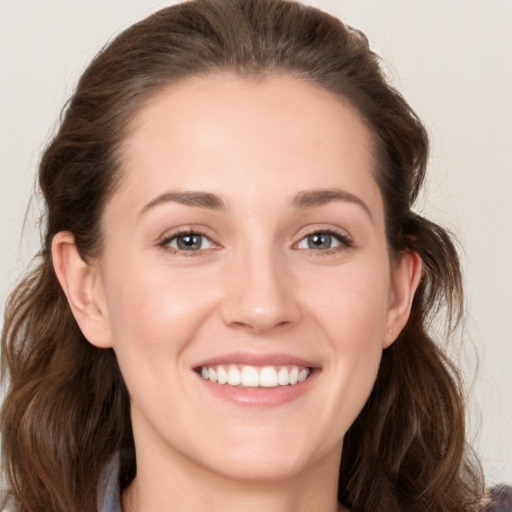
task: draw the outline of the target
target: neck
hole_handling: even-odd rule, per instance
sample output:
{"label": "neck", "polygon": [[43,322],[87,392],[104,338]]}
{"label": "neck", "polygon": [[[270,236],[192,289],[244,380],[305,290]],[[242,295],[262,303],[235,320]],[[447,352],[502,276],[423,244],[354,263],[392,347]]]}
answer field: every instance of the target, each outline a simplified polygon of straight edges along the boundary
{"label": "neck", "polygon": [[123,512],[203,512],[207,511],[240,512],[336,512],[343,510],[337,503],[337,485],[339,461],[321,460],[305,471],[295,475],[277,480],[259,481],[238,480],[214,473],[203,468],[199,468],[191,461],[186,459],[169,461],[163,458],[145,457],[137,457],[137,475],[135,481],[123,493]]}

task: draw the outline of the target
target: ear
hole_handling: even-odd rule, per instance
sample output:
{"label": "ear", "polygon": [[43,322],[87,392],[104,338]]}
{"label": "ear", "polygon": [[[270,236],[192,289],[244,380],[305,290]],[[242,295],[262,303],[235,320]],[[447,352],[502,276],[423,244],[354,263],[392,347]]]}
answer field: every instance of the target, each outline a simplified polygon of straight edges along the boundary
{"label": "ear", "polygon": [[100,348],[106,348],[111,347],[111,340],[106,303],[101,275],[97,266],[86,262],[80,255],[76,246],[73,235],[69,232],[59,232],[54,237],[52,243],[52,256],[54,269],[60,284],[67,298],[71,310],[85,338],[92,344]]}
{"label": "ear", "polygon": [[390,303],[386,320],[386,331],[384,334],[383,348],[386,348],[394,342],[406,324],[409,318],[414,295],[421,279],[422,271],[421,259],[417,253],[412,251],[406,251],[401,256],[399,260],[393,266],[391,270],[391,280]]}

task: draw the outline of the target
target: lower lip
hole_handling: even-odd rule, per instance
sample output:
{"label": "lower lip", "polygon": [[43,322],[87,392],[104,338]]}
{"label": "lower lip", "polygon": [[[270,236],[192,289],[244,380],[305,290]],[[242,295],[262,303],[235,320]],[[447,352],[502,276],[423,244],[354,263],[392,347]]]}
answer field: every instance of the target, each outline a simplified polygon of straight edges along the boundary
{"label": "lower lip", "polygon": [[218,384],[202,378],[199,374],[198,377],[206,388],[211,392],[222,399],[243,406],[275,407],[296,399],[303,395],[309,389],[316,377],[318,372],[314,370],[305,381],[294,385],[280,386],[272,388],[246,388],[233,386],[226,384]]}

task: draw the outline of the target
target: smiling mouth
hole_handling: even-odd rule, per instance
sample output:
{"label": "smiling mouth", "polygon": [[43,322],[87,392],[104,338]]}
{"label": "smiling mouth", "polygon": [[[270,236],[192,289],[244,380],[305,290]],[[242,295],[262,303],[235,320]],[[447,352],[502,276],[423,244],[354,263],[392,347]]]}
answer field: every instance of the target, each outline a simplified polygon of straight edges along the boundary
{"label": "smiling mouth", "polygon": [[295,365],[273,366],[231,365],[210,365],[199,367],[196,371],[200,374],[202,378],[211,382],[223,385],[247,388],[274,388],[288,386],[293,386],[304,382],[311,374],[311,368]]}

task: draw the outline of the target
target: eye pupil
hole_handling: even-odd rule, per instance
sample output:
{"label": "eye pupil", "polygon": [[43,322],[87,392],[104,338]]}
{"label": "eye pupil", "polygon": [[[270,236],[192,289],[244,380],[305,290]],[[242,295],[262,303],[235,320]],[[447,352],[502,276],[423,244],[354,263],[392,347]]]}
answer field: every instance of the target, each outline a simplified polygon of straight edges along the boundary
{"label": "eye pupil", "polygon": [[312,249],[319,249],[330,248],[332,244],[332,238],[330,234],[324,233],[316,233],[308,236],[308,247]]}
{"label": "eye pupil", "polygon": [[177,245],[180,250],[196,250],[201,248],[202,242],[202,235],[188,234],[186,235],[182,235],[177,238]]}

